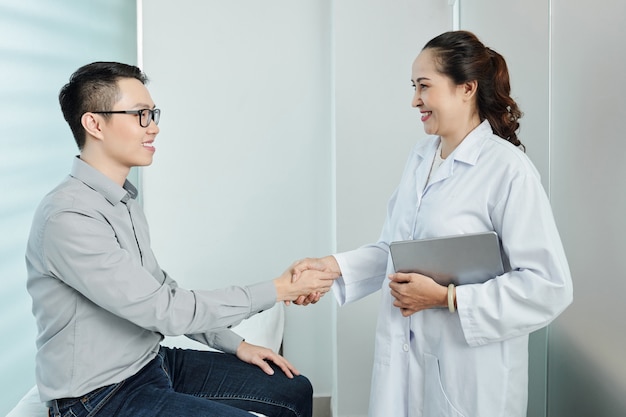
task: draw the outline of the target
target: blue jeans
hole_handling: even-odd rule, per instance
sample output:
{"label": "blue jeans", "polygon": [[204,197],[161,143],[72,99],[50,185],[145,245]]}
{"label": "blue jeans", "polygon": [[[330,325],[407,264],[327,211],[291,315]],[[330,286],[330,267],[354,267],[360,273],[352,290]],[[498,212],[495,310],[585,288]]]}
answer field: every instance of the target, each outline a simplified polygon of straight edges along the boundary
{"label": "blue jeans", "polygon": [[[240,361],[235,355],[203,351],[175,349],[161,347],[158,355],[137,374],[119,383],[97,389],[81,397],[56,401],[61,417],[145,416],[174,417],[223,417],[230,416],[253,417],[246,411],[253,411],[271,417],[310,417],[312,413],[312,387],[307,377],[299,376],[289,380],[278,367],[271,364],[275,371],[274,376],[267,375],[259,367]],[[54,417],[54,405],[50,410],[50,415]]]}

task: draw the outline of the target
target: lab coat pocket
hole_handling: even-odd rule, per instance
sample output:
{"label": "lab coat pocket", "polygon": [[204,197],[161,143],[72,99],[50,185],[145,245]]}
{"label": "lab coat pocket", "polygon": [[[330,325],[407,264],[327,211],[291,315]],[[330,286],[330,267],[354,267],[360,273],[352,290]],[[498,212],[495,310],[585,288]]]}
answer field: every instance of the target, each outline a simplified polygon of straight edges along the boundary
{"label": "lab coat pocket", "polygon": [[444,389],[441,379],[439,361],[436,356],[429,354],[424,354],[425,379],[424,382],[424,406],[423,415],[431,417],[465,417],[450,401]]}

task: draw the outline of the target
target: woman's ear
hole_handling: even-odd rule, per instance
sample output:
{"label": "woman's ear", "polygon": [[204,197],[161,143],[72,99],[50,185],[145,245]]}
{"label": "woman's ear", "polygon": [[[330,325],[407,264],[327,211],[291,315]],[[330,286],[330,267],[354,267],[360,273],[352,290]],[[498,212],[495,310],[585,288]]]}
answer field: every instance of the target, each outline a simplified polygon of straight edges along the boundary
{"label": "woman's ear", "polygon": [[102,139],[103,135],[101,127],[102,118],[98,116],[93,113],[87,112],[82,115],[81,119],[81,123],[86,132],[88,136],[91,136],[97,139]]}
{"label": "woman's ear", "polygon": [[478,82],[477,80],[473,80],[467,82],[463,84],[462,85],[464,97],[467,99],[471,99],[476,95],[478,87]]}

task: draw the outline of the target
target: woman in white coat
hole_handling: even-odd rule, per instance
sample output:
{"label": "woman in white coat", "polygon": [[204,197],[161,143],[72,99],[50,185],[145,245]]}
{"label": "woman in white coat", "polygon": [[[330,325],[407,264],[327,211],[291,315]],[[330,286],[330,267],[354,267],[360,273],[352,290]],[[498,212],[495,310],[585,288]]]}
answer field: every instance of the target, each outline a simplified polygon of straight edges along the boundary
{"label": "woman in white coat", "polygon": [[[382,288],[382,298],[378,321],[369,414],[373,417],[393,416],[426,417],[525,417],[527,408],[528,338],[530,333],[547,325],[572,302],[572,285],[568,265],[547,197],[542,187],[538,173],[526,155],[516,133],[521,112],[511,96],[507,66],[502,55],[484,46],[471,32],[457,31],[443,34],[429,41],[414,62],[412,72],[415,93],[412,105],[420,111],[425,132],[433,136],[416,144],[408,160],[400,184],[388,203],[388,216],[378,242],[355,250],[326,257],[300,261],[298,269],[327,269],[342,274],[333,287],[340,304],[352,302]],[[495,231],[500,239],[506,272],[484,283],[445,288],[423,274],[394,273],[389,253],[389,242],[480,232]]]}

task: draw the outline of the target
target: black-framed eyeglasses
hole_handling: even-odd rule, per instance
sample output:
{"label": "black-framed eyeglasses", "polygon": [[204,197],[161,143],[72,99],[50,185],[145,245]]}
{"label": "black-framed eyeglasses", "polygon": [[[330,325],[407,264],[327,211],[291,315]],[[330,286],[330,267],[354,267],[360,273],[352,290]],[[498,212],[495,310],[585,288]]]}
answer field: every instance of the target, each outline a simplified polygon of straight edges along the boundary
{"label": "black-framed eyeglasses", "polygon": [[90,113],[99,114],[133,114],[139,116],[139,123],[142,128],[147,128],[153,120],[158,125],[160,118],[160,109],[141,109],[139,110],[130,110],[108,111],[94,111]]}

